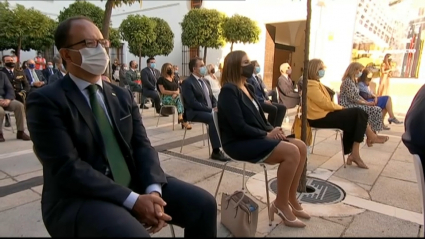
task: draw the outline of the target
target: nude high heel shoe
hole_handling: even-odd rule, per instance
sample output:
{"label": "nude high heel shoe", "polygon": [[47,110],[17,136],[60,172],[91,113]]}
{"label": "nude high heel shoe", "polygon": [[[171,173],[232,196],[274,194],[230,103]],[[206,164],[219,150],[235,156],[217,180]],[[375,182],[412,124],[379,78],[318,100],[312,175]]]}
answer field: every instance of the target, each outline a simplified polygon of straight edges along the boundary
{"label": "nude high heel shoe", "polygon": [[294,208],[290,202],[288,202],[290,206],[292,209],[293,214],[297,217],[305,219],[310,219],[311,217],[310,215],[306,213],[302,208],[302,210],[298,210]]}
{"label": "nude high heel shoe", "polygon": [[270,220],[273,221],[274,221],[274,216],[275,212],[281,218],[285,225],[285,226],[299,228],[303,228],[307,225],[305,224],[297,218],[296,219],[291,221],[286,218],[282,211],[275,206],[274,202],[273,202],[269,209],[270,211]]}

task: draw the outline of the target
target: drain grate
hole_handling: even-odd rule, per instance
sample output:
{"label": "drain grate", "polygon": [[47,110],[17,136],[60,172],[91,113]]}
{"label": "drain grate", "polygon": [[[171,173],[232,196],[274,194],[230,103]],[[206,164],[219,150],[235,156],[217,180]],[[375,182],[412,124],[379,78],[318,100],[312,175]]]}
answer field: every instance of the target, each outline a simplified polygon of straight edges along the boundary
{"label": "drain grate", "polygon": [[[330,182],[315,178],[311,178],[307,177],[307,192],[303,193],[298,193],[297,197],[300,202],[312,204],[334,204],[342,201],[345,197],[345,192],[338,186]],[[270,190],[276,194],[277,192],[277,178],[272,178],[274,179],[269,180],[269,184]]]}
{"label": "drain grate", "polygon": [[[223,168],[223,164],[218,163],[211,160],[206,160],[200,159],[186,155],[178,153],[171,151],[163,151],[160,153],[166,154],[172,156],[178,157],[184,159],[197,163],[203,164],[209,166],[221,169]],[[226,171],[228,171],[239,174],[243,175],[243,170],[241,169],[229,166],[227,166],[226,169]],[[256,173],[245,170],[245,176],[247,177],[251,177],[255,175]]]}

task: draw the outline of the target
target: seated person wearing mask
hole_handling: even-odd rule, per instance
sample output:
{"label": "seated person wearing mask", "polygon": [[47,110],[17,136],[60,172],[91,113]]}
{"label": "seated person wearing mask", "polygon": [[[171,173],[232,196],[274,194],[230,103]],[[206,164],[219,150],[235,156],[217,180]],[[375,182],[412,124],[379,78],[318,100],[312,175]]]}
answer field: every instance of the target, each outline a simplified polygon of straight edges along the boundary
{"label": "seated person wearing mask", "polygon": [[[281,127],[286,113],[286,106],[273,102],[269,100],[263,87],[259,79],[254,72],[243,72],[247,78],[247,83],[254,87],[256,99],[258,100],[264,112],[268,113],[268,120],[270,124],[274,127]],[[254,64],[254,70],[257,64],[255,60],[250,63]]]}

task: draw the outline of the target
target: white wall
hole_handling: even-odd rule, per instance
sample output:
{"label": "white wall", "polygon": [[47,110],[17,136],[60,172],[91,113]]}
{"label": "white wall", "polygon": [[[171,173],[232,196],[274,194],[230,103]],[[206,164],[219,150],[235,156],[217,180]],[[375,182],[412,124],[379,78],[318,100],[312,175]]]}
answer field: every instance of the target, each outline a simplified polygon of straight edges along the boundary
{"label": "white wall", "polygon": [[[115,11],[111,19],[114,28],[118,28],[121,22],[131,14],[144,15],[148,17],[158,17],[163,19],[168,22],[169,25],[174,34],[174,50],[167,56],[156,56],[156,62],[157,68],[160,69],[163,63],[177,64],[181,69],[182,61],[181,27],[180,22],[182,21],[183,17],[189,10],[190,6],[187,5],[185,1],[144,1],[141,9],[140,5],[123,7]],[[128,64],[129,60],[134,60],[138,61],[139,58],[128,52],[127,43],[123,46],[125,51],[124,58],[124,62]],[[142,62],[141,66],[145,68],[147,58],[142,58]]]}
{"label": "white wall", "polygon": [[[339,82],[342,75],[350,61],[356,12],[358,0],[346,0],[342,1],[332,0],[325,0],[327,6],[322,10],[322,14],[320,18],[320,9],[317,5],[317,0],[313,0],[312,19],[310,42],[310,58],[322,58],[328,67],[324,82]],[[243,15],[257,21],[261,30],[260,41],[255,44],[234,44],[234,50],[245,50],[251,58],[259,61],[263,65],[266,33],[265,24],[272,23],[306,20],[306,0],[260,0],[233,1],[229,0],[226,1],[204,1],[202,7],[216,9],[230,16],[237,14]],[[130,14],[136,14],[159,17],[167,21],[174,33],[174,50],[168,57],[160,56],[156,57],[158,68],[167,62],[181,66],[182,62],[181,27],[179,23],[183,20],[183,16],[190,10],[190,1],[171,1],[143,1],[141,9],[139,3],[114,9],[111,20],[114,27],[118,27],[123,19]],[[44,0],[46,1],[26,1],[18,2],[28,7],[33,7],[38,10],[53,18],[57,18],[60,11],[75,1]],[[217,64],[223,61],[224,57],[230,52],[230,43],[221,49],[208,49],[207,62]],[[125,64],[132,60],[139,60],[127,51],[127,45],[123,45],[125,49],[124,58]],[[21,52],[22,61],[35,56],[35,52]],[[90,1],[103,9],[105,2],[98,1]],[[146,59],[142,59],[142,68],[146,65]],[[333,40],[328,41],[329,35],[333,35]]]}

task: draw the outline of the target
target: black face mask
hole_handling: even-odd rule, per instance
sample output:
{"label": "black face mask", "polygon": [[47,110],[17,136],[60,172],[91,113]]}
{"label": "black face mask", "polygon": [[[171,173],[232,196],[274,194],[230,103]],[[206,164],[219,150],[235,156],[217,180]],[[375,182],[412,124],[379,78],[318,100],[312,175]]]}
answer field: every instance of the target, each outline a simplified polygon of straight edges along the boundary
{"label": "black face mask", "polygon": [[215,68],[211,69],[211,73],[215,74],[213,73],[215,73],[215,69],[213,69]]}
{"label": "black face mask", "polygon": [[171,69],[167,69],[166,73],[171,76],[173,72]]}
{"label": "black face mask", "polygon": [[242,69],[242,73],[241,75],[247,78],[248,78],[252,77],[254,70],[254,65],[250,64],[249,65],[243,66]]}
{"label": "black face mask", "polygon": [[17,65],[16,64],[12,62],[7,62],[9,63],[5,63],[5,66],[8,68],[13,68]]}

